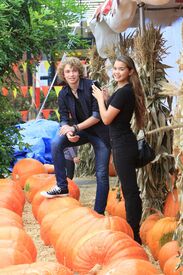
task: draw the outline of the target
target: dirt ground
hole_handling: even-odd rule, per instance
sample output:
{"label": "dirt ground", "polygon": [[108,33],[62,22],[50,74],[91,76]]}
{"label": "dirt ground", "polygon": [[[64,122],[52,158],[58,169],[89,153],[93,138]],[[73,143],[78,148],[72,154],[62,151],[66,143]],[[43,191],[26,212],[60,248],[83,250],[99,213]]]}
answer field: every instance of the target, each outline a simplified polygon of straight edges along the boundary
{"label": "dirt ground", "polygon": [[[40,237],[40,227],[38,223],[35,219],[32,213],[31,203],[26,202],[25,205],[23,215],[23,219],[24,227],[27,233],[30,235],[34,242],[36,246],[37,250],[37,261],[51,261],[55,262],[56,260],[55,253],[54,249],[50,246],[45,246],[43,242]],[[74,180],[78,185],[80,189],[80,200],[83,206],[87,206],[93,208],[96,189],[95,179],[87,178],[84,179],[74,179]],[[155,262],[148,249],[144,247],[148,255],[151,262],[158,268],[159,268],[159,266],[157,262]],[[111,178],[110,183],[111,187],[116,184],[115,183],[115,178]]]}

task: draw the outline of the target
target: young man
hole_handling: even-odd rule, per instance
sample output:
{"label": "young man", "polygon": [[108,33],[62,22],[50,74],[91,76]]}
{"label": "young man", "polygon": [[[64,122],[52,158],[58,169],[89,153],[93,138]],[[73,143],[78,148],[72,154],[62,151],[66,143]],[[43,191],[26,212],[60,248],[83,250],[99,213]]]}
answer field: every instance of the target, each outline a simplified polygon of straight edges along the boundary
{"label": "young man", "polygon": [[[110,145],[108,127],[104,125],[100,118],[98,106],[96,99],[92,95],[92,80],[86,79],[84,77],[84,67],[78,58],[68,57],[62,63],[59,69],[59,76],[66,84],[59,94],[58,100],[59,110],[61,121],[61,127],[58,135],[54,139],[52,143],[52,155],[57,182],[56,186],[46,192],[41,192],[42,195],[48,198],[52,198],[58,196],[68,196],[68,186],[66,176],[64,150],[67,147],[79,146],[87,143],[91,143],[94,149],[95,155],[95,164],[97,184],[95,203],[94,210],[101,214],[104,214],[109,188],[109,179],[108,172],[109,168]],[[73,127],[69,125],[70,117],[71,116],[74,123]]]}

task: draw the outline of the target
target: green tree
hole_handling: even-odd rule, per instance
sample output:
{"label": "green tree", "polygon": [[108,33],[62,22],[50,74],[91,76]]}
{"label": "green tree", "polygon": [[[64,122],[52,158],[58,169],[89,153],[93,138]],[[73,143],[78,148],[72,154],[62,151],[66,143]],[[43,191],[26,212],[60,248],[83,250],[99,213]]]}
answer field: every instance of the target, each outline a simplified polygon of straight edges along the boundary
{"label": "green tree", "polygon": [[[7,87],[9,91],[14,87],[15,74],[13,70],[13,65],[17,65],[22,59],[26,52],[30,56],[32,56],[35,63],[38,62],[40,53],[45,54],[49,60],[54,59],[57,52],[66,51],[68,48],[68,42],[72,40],[71,48],[77,47],[81,42],[80,38],[72,34],[73,24],[79,21],[84,12],[85,8],[79,1],[75,0],[1,0],[0,3],[0,92],[2,91],[2,87]],[[0,94],[0,177],[2,177],[8,173],[8,168],[12,160],[13,152],[13,146],[17,144],[21,145],[19,132],[15,125],[20,117],[13,109],[6,98]],[[29,58],[26,63],[34,69],[34,63],[33,65]],[[23,69],[20,65],[19,69]]]}

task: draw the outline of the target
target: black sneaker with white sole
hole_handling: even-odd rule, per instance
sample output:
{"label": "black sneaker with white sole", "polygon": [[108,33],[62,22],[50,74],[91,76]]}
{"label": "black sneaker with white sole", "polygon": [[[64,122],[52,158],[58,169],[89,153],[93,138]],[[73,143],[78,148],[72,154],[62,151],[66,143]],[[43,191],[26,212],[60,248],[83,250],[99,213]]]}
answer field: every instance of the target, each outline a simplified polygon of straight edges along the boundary
{"label": "black sneaker with white sole", "polygon": [[62,197],[70,195],[69,194],[68,189],[66,188],[61,188],[57,186],[55,186],[50,189],[51,190],[46,191],[42,191],[40,194],[46,198]]}

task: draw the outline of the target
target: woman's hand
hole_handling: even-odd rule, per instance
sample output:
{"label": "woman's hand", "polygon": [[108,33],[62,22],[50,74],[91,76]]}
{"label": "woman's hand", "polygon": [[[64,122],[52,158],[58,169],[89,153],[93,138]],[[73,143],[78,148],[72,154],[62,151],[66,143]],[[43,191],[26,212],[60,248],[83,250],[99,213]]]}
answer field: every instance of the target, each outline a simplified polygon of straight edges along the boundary
{"label": "woman's hand", "polygon": [[102,90],[97,87],[93,84],[92,86],[93,92],[92,90],[92,94],[97,100],[98,101],[104,101],[104,94]]}

